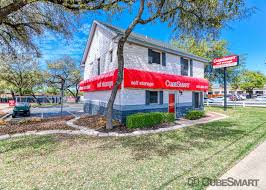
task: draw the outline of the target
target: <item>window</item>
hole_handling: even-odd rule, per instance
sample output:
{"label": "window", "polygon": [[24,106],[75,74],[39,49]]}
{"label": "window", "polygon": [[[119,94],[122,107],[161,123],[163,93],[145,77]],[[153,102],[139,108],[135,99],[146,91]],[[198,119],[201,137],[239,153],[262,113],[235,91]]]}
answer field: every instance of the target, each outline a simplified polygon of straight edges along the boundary
{"label": "window", "polygon": [[161,62],[161,53],[159,52],[154,51],[150,49],[148,49],[148,60],[149,64],[156,63],[156,64],[160,64]]}
{"label": "window", "polygon": [[97,74],[100,75],[100,58],[98,58],[97,61],[97,65],[98,69]]}
{"label": "window", "polygon": [[190,75],[192,78],[193,74],[193,60],[190,60],[190,67],[189,65],[190,69]]}
{"label": "window", "polygon": [[146,104],[163,104],[163,91],[150,91],[146,90]]}
{"label": "window", "polygon": [[110,62],[114,61],[113,60],[113,50],[110,50],[109,53],[110,58]]}
{"label": "window", "polygon": [[189,63],[188,59],[185,59],[181,57],[181,75],[186,76],[188,76],[189,72],[188,73],[189,69]]}
{"label": "window", "polygon": [[156,91],[150,91],[150,103],[158,103],[158,92]]}

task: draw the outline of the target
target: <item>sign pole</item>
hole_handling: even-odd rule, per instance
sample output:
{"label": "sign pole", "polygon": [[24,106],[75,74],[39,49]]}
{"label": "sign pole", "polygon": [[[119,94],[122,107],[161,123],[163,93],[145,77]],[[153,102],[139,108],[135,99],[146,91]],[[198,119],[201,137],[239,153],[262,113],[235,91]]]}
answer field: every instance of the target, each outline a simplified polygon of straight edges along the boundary
{"label": "sign pole", "polygon": [[228,110],[227,109],[227,89],[226,74],[226,67],[224,67],[224,111]]}

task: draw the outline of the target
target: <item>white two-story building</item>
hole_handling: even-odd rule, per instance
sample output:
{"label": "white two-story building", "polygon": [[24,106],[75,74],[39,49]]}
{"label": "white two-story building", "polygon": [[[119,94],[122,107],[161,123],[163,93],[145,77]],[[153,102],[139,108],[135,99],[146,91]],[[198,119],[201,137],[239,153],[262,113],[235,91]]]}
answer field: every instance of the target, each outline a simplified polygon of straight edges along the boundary
{"label": "white two-story building", "polygon": [[[208,90],[208,82],[204,77],[204,65],[208,60],[183,51],[163,42],[133,33],[129,38],[124,48],[124,57],[125,61],[124,78],[123,82],[117,94],[114,106],[114,118],[124,122],[128,115],[139,112],[174,112],[178,118],[189,110],[194,109],[203,109],[203,92]],[[84,111],[91,114],[104,114],[107,103],[111,93],[112,88],[117,78],[117,39],[124,30],[105,23],[94,21],[92,25],[89,37],[81,64],[84,66],[84,79],[81,83],[81,91],[85,92],[84,95],[85,102],[84,107]]]}

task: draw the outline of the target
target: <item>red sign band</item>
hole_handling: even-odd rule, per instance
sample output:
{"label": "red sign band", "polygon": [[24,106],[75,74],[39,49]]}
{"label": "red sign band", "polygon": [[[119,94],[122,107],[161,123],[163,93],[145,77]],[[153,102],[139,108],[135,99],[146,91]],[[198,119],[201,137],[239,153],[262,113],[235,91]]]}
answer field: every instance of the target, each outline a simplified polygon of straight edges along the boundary
{"label": "red sign band", "polygon": [[[151,72],[125,68],[124,71],[124,88],[150,89],[158,89],[179,90],[202,91],[208,91],[208,80],[200,78],[198,78],[183,76],[167,74],[155,72]],[[108,90],[112,89],[113,85],[114,85],[117,78],[117,72],[118,74],[117,68],[115,71],[101,75],[85,81],[82,81],[80,84],[81,91],[85,92],[103,90]]]}

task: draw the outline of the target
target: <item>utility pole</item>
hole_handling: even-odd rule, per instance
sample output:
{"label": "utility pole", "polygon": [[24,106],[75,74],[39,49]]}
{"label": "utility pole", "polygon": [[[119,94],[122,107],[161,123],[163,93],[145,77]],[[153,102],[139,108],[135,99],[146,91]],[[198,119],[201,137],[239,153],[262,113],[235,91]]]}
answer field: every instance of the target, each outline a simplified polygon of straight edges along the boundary
{"label": "utility pole", "polygon": [[226,67],[224,67],[224,111],[228,110],[227,109],[227,89],[226,74]]}

